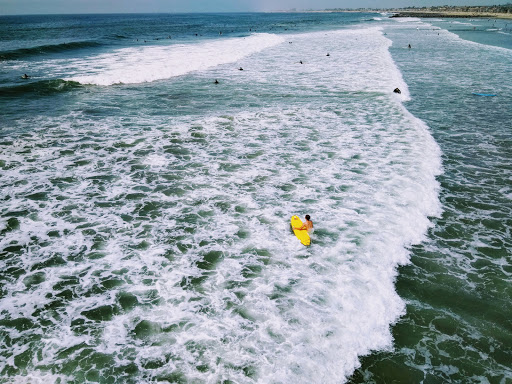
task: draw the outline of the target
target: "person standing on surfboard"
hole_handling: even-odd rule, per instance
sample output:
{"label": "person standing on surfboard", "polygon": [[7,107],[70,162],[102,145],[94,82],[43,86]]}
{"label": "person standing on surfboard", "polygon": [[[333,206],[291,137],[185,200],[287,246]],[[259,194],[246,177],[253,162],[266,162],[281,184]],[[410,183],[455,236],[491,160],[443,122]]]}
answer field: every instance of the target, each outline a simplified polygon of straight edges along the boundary
{"label": "person standing on surfboard", "polygon": [[312,233],[313,231],[313,223],[310,219],[310,215],[305,215],[305,218],[306,220],[301,227],[293,227],[293,229],[298,230],[307,230],[308,233]]}

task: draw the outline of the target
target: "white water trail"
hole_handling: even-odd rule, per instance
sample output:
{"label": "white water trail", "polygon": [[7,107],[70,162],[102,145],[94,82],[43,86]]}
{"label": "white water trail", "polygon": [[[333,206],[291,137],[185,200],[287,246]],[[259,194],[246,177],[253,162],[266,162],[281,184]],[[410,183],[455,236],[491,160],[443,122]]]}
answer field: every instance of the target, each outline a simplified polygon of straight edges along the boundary
{"label": "white water trail", "polygon": [[283,37],[271,34],[259,33],[247,37],[222,39],[193,44],[124,48],[112,52],[60,64],[70,72],[76,72],[65,79],[83,84],[107,85],[120,84],[131,84],[149,82],[166,79],[187,74],[191,72],[205,70],[223,64],[233,63],[245,57],[283,42]]}

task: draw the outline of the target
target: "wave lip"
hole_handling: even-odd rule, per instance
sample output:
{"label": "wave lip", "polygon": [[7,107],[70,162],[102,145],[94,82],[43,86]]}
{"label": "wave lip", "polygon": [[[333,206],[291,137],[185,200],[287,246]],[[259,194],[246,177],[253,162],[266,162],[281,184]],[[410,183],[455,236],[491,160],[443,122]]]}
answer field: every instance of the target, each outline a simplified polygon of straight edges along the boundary
{"label": "wave lip", "polygon": [[31,82],[20,85],[0,87],[0,97],[7,97],[20,96],[32,93],[42,95],[50,95],[56,93],[68,91],[82,86],[79,83],[74,81],[68,81],[61,79],[55,79],[51,80],[43,80]]}
{"label": "wave lip", "polygon": [[120,49],[113,52],[75,61],[73,65],[78,72],[89,74],[72,76],[68,79],[83,84],[105,85],[143,83],[166,79],[186,74],[190,72],[208,69],[222,64],[233,63],[249,55],[283,42],[284,38],[276,35],[260,33],[243,38],[237,38],[201,43],[194,45],[180,45],[127,48]]}
{"label": "wave lip", "polygon": [[0,61],[20,60],[21,59],[32,56],[56,53],[64,52],[79,49],[88,48],[92,48],[101,46],[103,44],[93,41],[83,41],[81,42],[74,42],[57,44],[45,45],[37,46],[29,48],[22,48],[8,51],[0,52]]}

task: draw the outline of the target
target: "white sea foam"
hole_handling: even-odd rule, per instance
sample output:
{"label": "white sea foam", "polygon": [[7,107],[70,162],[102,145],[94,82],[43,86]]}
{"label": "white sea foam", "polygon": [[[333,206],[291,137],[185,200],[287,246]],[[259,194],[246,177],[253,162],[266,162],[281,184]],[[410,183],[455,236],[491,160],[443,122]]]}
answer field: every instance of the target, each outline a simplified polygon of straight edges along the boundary
{"label": "white sea foam", "polygon": [[398,17],[392,19],[399,23],[420,23],[422,22],[420,18],[414,17]]}
{"label": "white sea foam", "polygon": [[[345,380],[359,365],[359,358],[374,350],[392,349],[390,327],[404,312],[404,304],[394,289],[397,265],[408,263],[408,246],[421,240],[430,223],[426,216],[440,214],[435,176],[440,172],[440,151],[425,125],[405,109],[400,101],[409,98],[407,88],[388,51],[390,43],[377,28],[286,36],[294,42],[273,46],[248,59],[246,54],[235,57],[247,71],[229,75],[225,66],[203,66],[197,76],[225,75],[234,94],[249,87],[256,94],[283,95],[269,104],[262,95],[257,108],[212,116],[152,117],[148,130],[127,129],[116,116],[96,121],[80,115],[66,116],[49,121],[26,121],[42,127],[38,133],[0,149],[9,166],[1,176],[3,210],[28,210],[34,213],[20,218],[20,229],[0,238],[0,248],[16,242],[27,246],[20,262],[26,274],[5,287],[10,293],[0,303],[12,318],[27,317],[55,300],[54,286],[68,276],[79,277],[72,299],[55,312],[36,363],[51,367],[70,346],[77,348],[68,360],[87,348],[113,357],[118,366],[134,361],[142,376],[139,382],[151,382],[177,371],[189,381],[252,383],[256,382],[335,383]],[[316,227],[311,248],[304,248],[289,230],[290,215],[311,213]],[[24,286],[35,264],[61,254],[66,264],[38,268],[46,279],[28,289]],[[128,294],[138,303],[99,322],[89,319],[102,308],[119,307],[121,294]],[[47,192],[48,198],[40,202],[25,198],[37,191]],[[80,320],[90,328],[86,335],[77,334],[75,321]],[[0,361],[0,368],[14,364],[10,361]],[[397,86],[403,91],[400,96],[391,92]],[[39,159],[36,163],[24,161],[27,157]],[[58,239],[48,235],[58,230]],[[201,57],[209,58],[210,47]]]}
{"label": "white sea foam", "polygon": [[76,81],[85,84],[108,85],[123,83],[128,84],[150,82],[180,76],[195,71],[204,70],[222,64],[233,63],[249,55],[259,52],[264,49],[283,42],[283,37],[271,34],[258,33],[244,38],[228,38],[194,44],[124,48],[113,52],[71,61],[56,61],[48,64],[65,75],[66,80]]}
{"label": "white sea foam", "polygon": [[5,379],[5,383],[10,384],[36,384],[61,383],[67,383],[73,379],[69,376],[38,371],[33,371],[26,375],[19,375]]}

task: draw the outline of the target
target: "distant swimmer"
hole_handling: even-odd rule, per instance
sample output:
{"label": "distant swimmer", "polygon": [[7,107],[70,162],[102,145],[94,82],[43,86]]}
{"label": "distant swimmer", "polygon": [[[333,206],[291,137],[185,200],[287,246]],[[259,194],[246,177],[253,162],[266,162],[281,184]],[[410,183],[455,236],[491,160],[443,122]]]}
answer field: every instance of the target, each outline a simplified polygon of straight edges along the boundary
{"label": "distant swimmer", "polygon": [[219,84],[218,80],[216,79],[214,82],[214,84]]}
{"label": "distant swimmer", "polygon": [[401,90],[399,88],[395,88],[393,91],[394,93],[401,94]]}
{"label": "distant swimmer", "polygon": [[408,44],[408,48],[411,49],[412,48],[410,44]]}
{"label": "distant swimmer", "polygon": [[330,55],[328,52],[326,56],[329,57]]}
{"label": "distant swimmer", "polygon": [[20,77],[23,79],[28,79],[31,77],[26,74],[25,74]]}
{"label": "distant swimmer", "polygon": [[305,230],[309,233],[313,233],[313,223],[310,218],[310,215],[305,215],[305,218],[306,220],[301,227],[291,227],[295,230]]}
{"label": "distant swimmer", "polygon": [[303,64],[302,60],[301,62],[300,60],[300,64]]}

